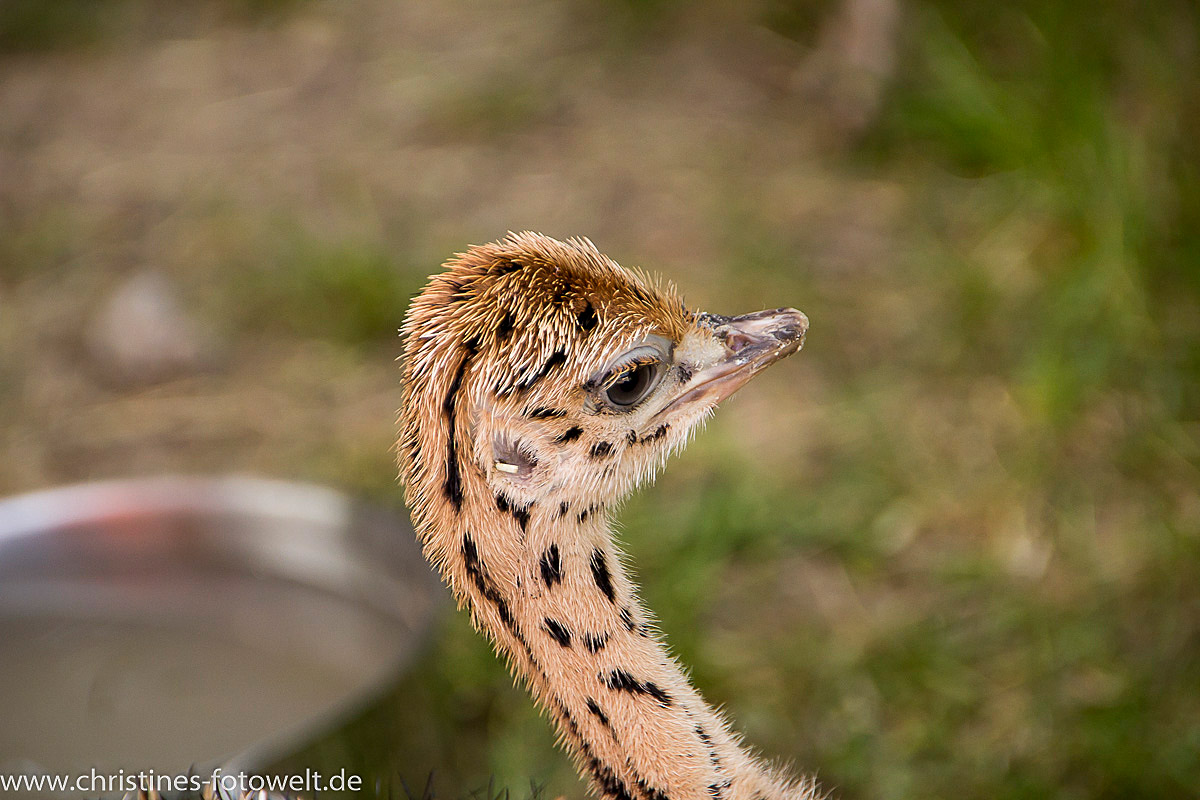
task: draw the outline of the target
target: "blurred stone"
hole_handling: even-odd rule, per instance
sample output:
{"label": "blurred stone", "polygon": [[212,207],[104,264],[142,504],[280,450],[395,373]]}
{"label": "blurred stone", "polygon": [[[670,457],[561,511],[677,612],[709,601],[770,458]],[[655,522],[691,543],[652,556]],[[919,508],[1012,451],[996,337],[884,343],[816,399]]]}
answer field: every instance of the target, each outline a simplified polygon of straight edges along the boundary
{"label": "blurred stone", "polygon": [[211,340],[185,311],[170,280],[158,272],[148,270],[136,274],[119,285],[105,301],[86,332],[85,343],[96,366],[106,379],[125,384],[148,384],[196,371],[212,361]]}

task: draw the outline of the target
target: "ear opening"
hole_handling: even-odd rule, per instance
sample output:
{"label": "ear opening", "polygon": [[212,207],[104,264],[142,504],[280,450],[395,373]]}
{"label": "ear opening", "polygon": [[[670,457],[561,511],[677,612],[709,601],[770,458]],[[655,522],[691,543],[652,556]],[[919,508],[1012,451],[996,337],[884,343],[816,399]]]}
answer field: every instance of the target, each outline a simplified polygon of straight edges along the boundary
{"label": "ear opening", "polygon": [[527,484],[533,477],[539,463],[538,455],[535,448],[523,439],[518,439],[499,433],[492,437],[490,470],[496,477],[521,484]]}

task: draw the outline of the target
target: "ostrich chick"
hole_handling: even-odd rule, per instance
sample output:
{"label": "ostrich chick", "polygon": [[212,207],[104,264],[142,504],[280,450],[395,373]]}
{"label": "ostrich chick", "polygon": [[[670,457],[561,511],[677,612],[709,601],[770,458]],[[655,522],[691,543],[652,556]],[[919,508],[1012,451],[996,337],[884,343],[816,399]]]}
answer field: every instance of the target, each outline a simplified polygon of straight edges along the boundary
{"label": "ostrich chick", "polygon": [[712,410],[763,368],[801,348],[808,322],[801,312],[785,308],[732,318],[689,311],[671,288],[664,289],[604,256],[587,240],[561,241],[523,232],[458,255],[416,297],[403,323],[404,383],[399,454],[408,503],[426,555],[552,719],[562,743],[596,794],[618,800],[770,800],[814,797],[811,781],[791,782],[747,754],[720,714],[706,704],[652,627],[619,556],[608,518],[611,506],[652,475]]}

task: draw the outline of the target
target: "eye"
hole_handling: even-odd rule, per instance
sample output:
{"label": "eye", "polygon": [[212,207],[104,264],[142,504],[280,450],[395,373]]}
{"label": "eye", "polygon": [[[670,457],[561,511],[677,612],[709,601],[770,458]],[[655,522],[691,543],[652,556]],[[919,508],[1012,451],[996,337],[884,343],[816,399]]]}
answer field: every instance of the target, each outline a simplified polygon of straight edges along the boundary
{"label": "eye", "polygon": [[674,343],[662,336],[649,335],[638,345],[621,353],[610,360],[582,386],[590,394],[586,408],[589,413],[623,413],[631,411],[649,396],[661,383],[673,359]]}
{"label": "eye", "polygon": [[616,408],[630,408],[645,398],[657,384],[662,371],[660,362],[656,360],[632,364],[611,381],[605,390],[605,398]]}

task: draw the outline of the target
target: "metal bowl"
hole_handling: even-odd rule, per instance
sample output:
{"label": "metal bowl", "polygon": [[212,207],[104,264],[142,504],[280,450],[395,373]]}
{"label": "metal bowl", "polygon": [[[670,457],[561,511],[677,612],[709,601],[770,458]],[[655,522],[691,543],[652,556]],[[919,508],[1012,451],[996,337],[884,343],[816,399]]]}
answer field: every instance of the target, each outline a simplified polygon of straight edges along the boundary
{"label": "metal bowl", "polygon": [[326,488],[258,479],[169,477],[82,485],[0,500],[0,774],[154,772],[171,775],[230,762],[249,767],[281,756],[368,701],[404,670],[422,642],[442,593],[420,553],[408,520],[362,505]]}

